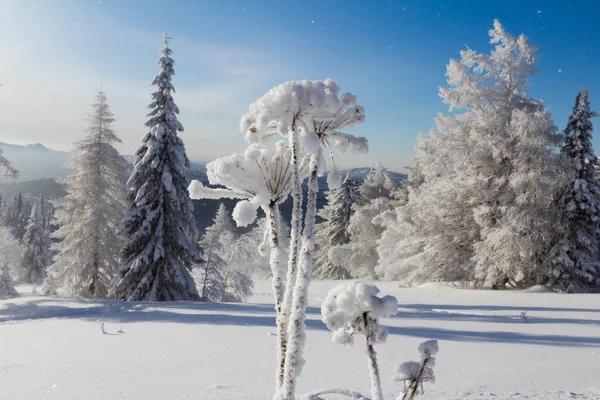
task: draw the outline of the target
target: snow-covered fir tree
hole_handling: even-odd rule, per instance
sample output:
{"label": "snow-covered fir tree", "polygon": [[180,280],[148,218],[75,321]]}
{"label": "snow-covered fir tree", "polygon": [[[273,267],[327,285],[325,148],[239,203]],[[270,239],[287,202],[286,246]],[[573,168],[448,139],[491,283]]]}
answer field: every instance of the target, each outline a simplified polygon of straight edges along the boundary
{"label": "snow-covered fir tree", "polygon": [[564,290],[575,291],[586,291],[589,287],[600,286],[600,260],[598,259],[600,234],[600,188],[595,169],[598,162],[592,146],[592,128],[591,118],[598,115],[590,109],[588,90],[583,90],[578,93],[573,110],[564,133],[564,144],[562,152],[569,167],[573,170],[572,179],[568,184],[564,199],[561,204],[564,208],[565,217],[567,221],[567,227],[559,245],[560,251],[556,258],[552,274],[555,284]]}
{"label": "snow-covered fir tree", "polygon": [[46,276],[46,269],[50,263],[50,239],[44,225],[43,208],[43,196],[39,201],[34,204],[26,231],[23,240],[23,256],[20,269],[19,278],[26,283],[41,284]]}
{"label": "snow-covered fir tree", "polygon": [[192,264],[201,260],[196,241],[198,233],[193,213],[193,205],[188,193],[188,181],[184,172],[190,163],[185,151],[185,147],[178,133],[184,130],[177,118],[179,111],[172,97],[174,88],[171,82],[174,72],[168,35],[164,34],[164,44],[158,64],[161,70],[152,83],[158,88],[152,95],[149,118],[146,125],[150,130],[142,140],[142,144],[135,154],[134,170],[128,181],[129,209],[122,221],[119,230],[125,237],[126,242],[121,252],[121,261],[114,290],[115,298],[128,301],[150,300],[155,301],[194,300],[200,299],[190,272]]}
{"label": "snow-covered fir tree", "polygon": [[327,196],[328,203],[318,213],[325,221],[320,224],[317,236],[317,249],[315,253],[315,275],[321,279],[346,279],[351,277],[346,264],[340,263],[333,264],[329,259],[328,252],[334,246],[340,246],[350,242],[350,236],[347,230],[352,215],[355,209],[355,205],[360,201],[359,187],[359,183],[347,176],[342,183],[339,189],[329,192]]}
{"label": "snow-covered fir tree", "polygon": [[65,296],[103,298],[107,297],[118,265],[118,255],[123,243],[116,233],[117,228],[126,208],[125,184],[127,177],[127,165],[125,160],[118,152],[114,146],[121,141],[112,128],[114,119],[104,92],[100,90],[96,95],[94,104],[88,118],[88,126],[84,132],[84,136],[76,143],[70,155],[69,166],[77,172],[63,180],[68,195],[57,202],[56,221],[48,220],[54,213],[53,209],[46,219],[46,226],[49,231],[59,227],[52,235],[54,242],[54,262],[48,271],[48,278],[43,290]]}

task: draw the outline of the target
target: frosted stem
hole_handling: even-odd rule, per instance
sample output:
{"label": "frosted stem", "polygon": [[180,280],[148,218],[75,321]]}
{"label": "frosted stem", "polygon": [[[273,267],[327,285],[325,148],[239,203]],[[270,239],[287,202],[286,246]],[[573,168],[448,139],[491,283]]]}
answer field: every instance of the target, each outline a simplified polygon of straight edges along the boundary
{"label": "frosted stem", "polygon": [[293,181],[292,192],[293,206],[291,222],[290,242],[288,260],[285,290],[283,299],[282,312],[277,314],[278,342],[277,356],[279,362],[277,386],[277,392],[283,386],[284,376],[284,369],[287,347],[287,341],[288,317],[291,309],[293,290],[297,277],[297,269],[299,242],[301,221],[301,208],[302,198],[301,183],[298,168],[298,147],[297,134],[295,128],[296,124],[294,119],[290,129],[288,138],[291,151],[292,183]]}
{"label": "frosted stem", "polygon": [[283,308],[284,312],[288,315],[291,308],[293,291],[297,277],[297,267],[300,237],[302,207],[302,190],[299,172],[299,156],[297,134],[295,128],[295,119],[291,126],[288,139],[291,150],[292,178],[293,183],[291,196],[293,201],[290,236],[290,241],[285,291],[284,295]]}
{"label": "frosted stem", "polygon": [[316,202],[318,187],[318,168],[322,155],[320,148],[318,153],[310,157],[307,206],[304,226],[302,248],[300,252],[300,261],[298,267],[297,277],[294,287],[290,317],[288,324],[288,346],[285,356],[285,375],[281,395],[284,400],[295,400],[296,381],[300,374],[304,361],[302,357],[306,338],[305,309],[308,299],[308,287],[311,281],[312,265],[315,240]]}
{"label": "frosted stem", "polygon": [[383,400],[383,396],[381,388],[381,382],[379,370],[376,356],[376,352],[371,341],[371,337],[370,335],[366,337],[367,348],[367,352],[369,373],[371,382],[371,393],[374,400]]}
{"label": "frosted stem", "polygon": [[423,373],[425,369],[426,365],[429,360],[429,357],[426,357],[423,361],[421,365],[420,369],[415,380],[409,387],[409,388],[403,397],[403,400],[409,400],[414,399],[415,395],[416,396],[419,385],[420,383],[422,387],[422,381],[421,383]]}
{"label": "frosted stem", "polygon": [[272,274],[272,283],[275,302],[275,308],[278,315],[281,314],[283,298],[283,286],[282,277],[283,273],[282,268],[281,251],[279,243],[280,219],[280,214],[278,204],[274,202],[270,202],[267,215],[267,223],[269,227],[270,255],[269,261]]}
{"label": "frosted stem", "polygon": [[283,264],[279,239],[280,225],[280,214],[278,204],[271,202],[269,205],[267,215],[267,221],[269,228],[269,237],[271,249],[270,254],[270,266],[272,274],[272,283],[275,302],[277,333],[277,352],[276,356],[277,360],[276,379],[276,387],[279,388],[283,381],[286,335],[286,327],[282,309],[283,297],[283,285],[282,278],[283,272],[282,268]]}

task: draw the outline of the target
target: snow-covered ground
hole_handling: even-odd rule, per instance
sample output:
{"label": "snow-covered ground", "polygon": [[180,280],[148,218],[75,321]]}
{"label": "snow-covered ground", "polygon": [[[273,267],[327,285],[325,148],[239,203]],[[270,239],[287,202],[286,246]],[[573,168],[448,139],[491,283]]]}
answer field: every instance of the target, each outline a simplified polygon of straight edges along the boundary
{"label": "snow-covered ground", "polygon": [[[233,399],[270,399],[274,380],[275,333],[270,282],[256,283],[255,294],[248,304],[198,303],[121,303],[113,301],[83,301],[30,296],[31,287],[19,286],[22,298],[0,301],[0,399]],[[426,386],[425,399],[600,399],[600,294],[562,295],[536,290],[525,292],[497,292],[456,289],[434,283],[411,289],[400,289],[393,282],[378,283],[383,295],[392,294],[398,298],[400,309],[395,317],[381,320],[390,333],[387,343],[377,346],[386,399],[394,399],[400,386],[390,380],[401,362],[419,358],[416,346],[425,339],[438,339],[440,348],[435,369],[437,382]],[[300,392],[307,392],[326,387],[344,387],[368,394],[369,384],[363,338],[357,337],[353,349],[332,344],[330,333],[320,319],[319,305],[335,282],[313,282],[311,287],[305,369],[299,383]],[[106,335],[100,334],[100,327],[93,324],[99,319],[105,321]]]}

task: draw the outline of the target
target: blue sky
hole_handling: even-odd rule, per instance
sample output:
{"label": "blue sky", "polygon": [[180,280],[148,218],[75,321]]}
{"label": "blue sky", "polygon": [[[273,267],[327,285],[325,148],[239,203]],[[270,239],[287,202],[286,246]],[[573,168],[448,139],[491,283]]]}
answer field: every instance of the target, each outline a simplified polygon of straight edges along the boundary
{"label": "blue sky", "polygon": [[[347,132],[368,137],[371,150],[367,156],[343,156],[341,166],[367,166],[379,161],[394,171],[411,164],[417,132],[429,132],[437,113],[448,111],[438,96],[438,87],[445,85],[445,65],[466,46],[485,53],[491,50],[487,33],[496,17],[515,36],[523,32],[540,51],[539,75],[534,77],[531,95],[544,100],[559,128],[564,128],[578,89],[589,87],[592,105],[600,111],[600,1],[370,1],[194,1],[80,0],[66,1],[4,0],[0,5],[0,27],[3,39],[0,84],[0,140],[16,143],[40,142],[52,148],[68,150],[85,126],[85,117],[96,90],[102,84],[117,120],[115,126],[124,143],[118,149],[125,154],[132,154],[145,133],[145,115],[163,29],[172,37],[176,74],[174,81],[181,120],[187,131],[182,135],[191,159],[203,161],[244,149],[243,135],[238,131],[239,117],[247,111],[248,105],[272,87],[287,80],[333,78],[343,90],[355,93],[366,111],[366,123]],[[600,148],[600,133],[593,143]]]}

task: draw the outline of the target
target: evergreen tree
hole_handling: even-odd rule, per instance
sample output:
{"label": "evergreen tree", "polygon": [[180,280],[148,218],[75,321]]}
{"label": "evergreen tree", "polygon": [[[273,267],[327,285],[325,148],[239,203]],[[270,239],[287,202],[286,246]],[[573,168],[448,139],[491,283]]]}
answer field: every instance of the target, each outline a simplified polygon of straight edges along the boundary
{"label": "evergreen tree", "polygon": [[225,295],[226,287],[225,273],[227,266],[226,261],[223,256],[226,246],[231,247],[233,240],[230,235],[233,228],[231,217],[221,202],[211,226],[207,227],[204,235],[200,242],[203,252],[205,262],[197,267],[198,271],[195,275],[197,276],[197,286],[200,297],[203,301],[221,301]]}
{"label": "evergreen tree", "polygon": [[50,262],[50,240],[44,225],[44,220],[42,216],[43,208],[40,204],[43,204],[43,197],[41,197],[39,206],[37,202],[32,207],[31,216],[23,240],[24,251],[20,271],[20,279],[26,283],[41,284],[46,275],[46,269]]}
{"label": "evergreen tree", "polygon": [[360,201],[359,185],[356,181],[346,177],[339,189],[329,192],[327,198],[328,202],[318,214],[326,220],[319,225],[320,229],[317,234],[317,249],[315,253],[315,275],[321,279],[346,279],[351,277],[346,265],[338,264],[333,264],[329,259],[328,252],[334,246],[339,246],[350,242],[350,236],[347,230],[352,215],[354,211],[354,205]]}
{"label": "evergreen tree", "polygon": [[168,45],[170,40],[165,34],[162,55],[159,60],[160,71],[152,83],[158,90],[152,94],[153,100],[149,106],[151,110],[146,126],[150,128],[135,156],[134,170],[128,182],[130,208],[118,229],[126,236],[126,243],[121,252],[121,261],[113,294],[117,299],[131,301],[151,300],[155,301],[194,300],[199,298],[190,270],[192,263],[201,261],[196,242],[198,233],[193,214],[193,206],[187,190],[189,184],[184,171],[190,164],[184,145],[178,133],[184,130],[177,118],[179,111],[172,97],[174,90],[171,80],[174,74],[172,52]]}
{"label": "evergreen tree", "polygon": [[376,167],[372,168],[362,184],[360,188],[360,194],[365,201],[373,200],[381,197],[390,198],[392,197],[394,192],[397,190],[397,186],[390,177],[386,169],[379,162]]}
{"label": "evergreen tree", "polygon": [[590,109],[588,90],[583,90],[578,93],[573,110],[564,133],[564,144],[562,152],[569,165],[574,171],[573,178],[567,187],[564,198],[565,216],[567,220],[567,226],[560,244],[560,249],[553,272],[553,277],[556,282],[563,290],[576,291],[585,291],[590,287],[600,285],[600,263],[598,259],[598,243],[600,239],[600,188],[595,169],[597,164],[597,158],[594,153],[592,145],[592,127],[591,118],[598,115]]}
{"label": "evergreen tree", "polygon": [[375,279],[377,275],[375,270],[378,262],[377,243],[385,229],[382,225],[373,222],[374,218],[385,211],[392,209],[398,203],[395,197],[398,192],[397,186],[380,163],[372,169],[358,189],[360,194],[360,201],[353,206],[355,211],[351,216],[345,229],[349,240],[346,244],[334,246],[329,250],[329,260],[332,265],[345,266],[351,277]]}
{"label": "evergreen tree", "polygon": [[14,287],[14,283],[9,271],[12,269],[16,277],[20,275],[20,266],[21,256],[19,243],[10,232],[8,228],[5,226],[0,225],[0,243],[2,244],[0,250],[0,299],[7,298],[17,297],[18,294]]}
{"label": "evergreen tree", "polygon": [[20,190],[15,196],[12,202],[7,207],[4,219],[5,223],[9,228],[14,237],[20,242],[21,242],[25,233],[31,211],[29,207],[28,202],[24,201]]}
{"label": "evergreen tree", "polygon": [[118,265],[117,255],[124,242],[115,233],[126,208],[126,198],[125,185],[127,170],[126,162],[113,145],[121,142],[112,128],[114,119],[104,92],[100,90],[96,95],[96,100],[88,117],[88,127],[85,131],[84,137],[77,142],[70,156],[70,166],[77,172],[63,180],[68,195],[57,202],[56,221],[46,221],[47,230],[56,230],[52,236],[54,241],[55,261],[49,270],[49,278],[44,288],[46,292],[67,296],[86,297],[107,297]]}

